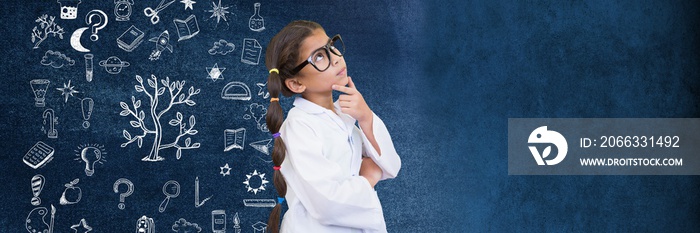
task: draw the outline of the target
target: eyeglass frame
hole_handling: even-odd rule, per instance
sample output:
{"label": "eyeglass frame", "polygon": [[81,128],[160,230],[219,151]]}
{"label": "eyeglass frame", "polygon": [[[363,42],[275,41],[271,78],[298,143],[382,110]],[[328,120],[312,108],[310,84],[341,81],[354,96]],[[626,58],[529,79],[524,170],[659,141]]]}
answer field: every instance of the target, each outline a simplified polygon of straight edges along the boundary
{"label": "eyeglass frame", "polygon": [[[343,57],[345,51],[345,47],[340,34],[337,34],[330,38],[329,38],[328,42],[322,47],[315,50],[309,55],[307,59],[290,71],[293,76],[303,69],[306,65],[311,64],[314,68],[320,72],[326,71],[330,66],[333,61],[331,59],[331,53],[339,57]],[[312,58],[317,51],[322,49],[326,50],[325,51],[328,56],[329,62],[328,66],[322,70],[316,66]],[[331,43],[335,41],[336,37],[343,46],[342,49],[344,51],[339,51],[339,49],[331,50]],[[335,50],[338,50],[338,53],[335,52]]]}

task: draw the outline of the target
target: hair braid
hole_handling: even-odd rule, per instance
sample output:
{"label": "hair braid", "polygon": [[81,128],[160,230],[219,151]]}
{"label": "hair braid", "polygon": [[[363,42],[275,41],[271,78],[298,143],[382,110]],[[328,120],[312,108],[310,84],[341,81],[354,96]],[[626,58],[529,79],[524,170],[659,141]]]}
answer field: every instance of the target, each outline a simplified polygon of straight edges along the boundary
{"label": "hair braid", "polygon": [[[271,98],[279,98],[280,93],[288,97],[295,93],[288,89],[284,82],[288,78],[293,76],[289,73],[297,64],[300,46],[304,39],[311,35],[312,31],[316,29],[323,29],[320,25],[314,22],[301,20],[292,22],[286,26],[276,35],[272,39],[268,45],[266,52],[266,57],[265,61],[268,69],[278,69],[278,72],[270,72],[268,77],[267,86]],[[279,101],[271,101],[266,114],[266,123],[269,130],[272,134],[278,133],[284,120],[284,112]],[[275,137],[272,153],[272,159],[274,166],[281,167],[286,155],[286,145],[281,137]],[[281,207],[281,203],[277,203],[270,214],[267,227],[267,232],[274,233],[278,233],[280,228]],[[287,185],[281,170],[274,170],[273,183],[278,193],[279,197],[286,197]]]}

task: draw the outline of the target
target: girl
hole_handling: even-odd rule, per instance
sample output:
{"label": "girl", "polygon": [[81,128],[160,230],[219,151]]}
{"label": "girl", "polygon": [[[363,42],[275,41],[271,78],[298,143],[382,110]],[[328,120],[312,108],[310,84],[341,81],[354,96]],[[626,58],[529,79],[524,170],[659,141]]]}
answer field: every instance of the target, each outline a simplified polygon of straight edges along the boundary
{"label": "girl", "polygon": [[[279,202],[272,211],[268,224],[268,232],[302,233],[349,232],[387,232],[381,205],[374,188],[378,181],[396,177],[402,163],[395,150],[386,126],[369,108],[347,72],[343,56],[344,45],[339,34],[330,38],[319,24],[308,21],[294,21],[282,29],[270,42],[266,51],[266,65],[269,71],[267,87],[271,97],[266,119],[267,126],[275,139],[272,156],[274,167],[274,184],[280,197]],[[286,120],[278,99],[280,93],[287,97],[298,94]],[[281,204],[286,198],[288,208],[280,227]],[[334,103],[332,93],[333,89],[343,93]],[[354,125],[357,121],[359,128]]]}

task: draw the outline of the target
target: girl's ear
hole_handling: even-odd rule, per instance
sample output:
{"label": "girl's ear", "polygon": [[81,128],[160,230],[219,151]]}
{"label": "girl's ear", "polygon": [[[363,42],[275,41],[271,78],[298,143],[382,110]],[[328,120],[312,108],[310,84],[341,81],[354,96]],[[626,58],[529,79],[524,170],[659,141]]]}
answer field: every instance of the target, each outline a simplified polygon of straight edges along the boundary
{"label": "girl's ear", "polygon": [[306,86],[299,82],[300,81],[296,78],[290,78],[285,80],[285,85],[286,85],[288,89],[297,94],[300,94],[305,91],[306,87]]}

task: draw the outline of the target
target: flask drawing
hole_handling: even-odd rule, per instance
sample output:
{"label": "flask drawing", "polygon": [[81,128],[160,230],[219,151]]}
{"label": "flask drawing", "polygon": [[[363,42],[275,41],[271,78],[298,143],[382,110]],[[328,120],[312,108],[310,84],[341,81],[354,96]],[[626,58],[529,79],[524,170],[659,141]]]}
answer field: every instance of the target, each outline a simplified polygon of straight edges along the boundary
{"label": "flask drawing", "polygon": [[261,3],[255,3],[254,5],[255,11],[254,15],[250,17],[249,22],[249,28],[253,31],[259,32],[265,29],[264,25],[264,21],[263,17],[259,15]]}

